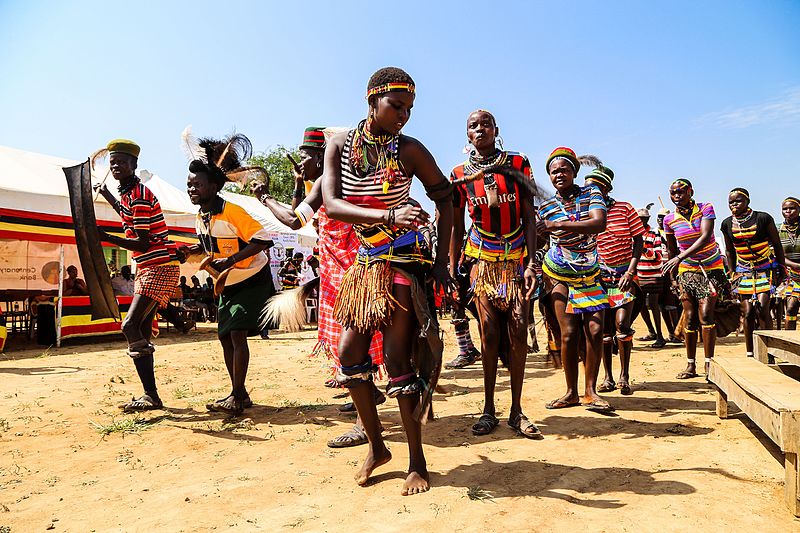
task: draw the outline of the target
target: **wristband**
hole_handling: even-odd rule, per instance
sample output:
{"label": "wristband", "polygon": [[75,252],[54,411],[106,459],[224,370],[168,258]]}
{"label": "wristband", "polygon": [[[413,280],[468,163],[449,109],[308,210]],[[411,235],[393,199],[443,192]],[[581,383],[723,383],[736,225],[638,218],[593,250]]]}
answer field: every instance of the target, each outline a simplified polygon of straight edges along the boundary
{"label": "wristband", "polygon": [[310,205],[303,201],[297,207],[294,211],[300,222],[301,226],[305,226],[313,217],[315,213],[315,211]]}

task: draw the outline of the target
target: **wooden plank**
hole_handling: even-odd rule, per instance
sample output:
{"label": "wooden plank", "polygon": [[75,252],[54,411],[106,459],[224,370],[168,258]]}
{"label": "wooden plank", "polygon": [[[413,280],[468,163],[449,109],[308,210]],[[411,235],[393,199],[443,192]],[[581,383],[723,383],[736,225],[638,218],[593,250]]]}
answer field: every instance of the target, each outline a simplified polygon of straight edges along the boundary
{"label": "wooden plank", "polygon": [[[772,440],[782,449],[782,435],[780,425],[780,417],[778,411],[764,404],[758,397],[754,397],[741,387],[737,381],[721,369],[721,365],[712,363],[709,373],[709,379],[727,394],[728,400],[734,403]],[[751,360],[752,363],[763,366],[756,361]]]}
{"label": "wooden plank", "polygon": [[800,516],[800,481],[800,463],[798,460],[798,454],[787,452],[785,455],[785,482],[784,491],[786,504],[790,511],[796,516]]}
{"label": "wooden plank", "polygon": [[784,331],[767,330],[753,332],[756,336],[756,357],[762,362],[766,362],[770,354],[778,358],[796,365],[800,365],[800,331]]}
{"label": "wooden plank", "polygon": [[754,338],[754,355],[756,359],[760,362],[764,364],[769,364],[769,360],[767,340],[770,338],[765,336],[755,335]]}
{"label": "wooden plank", "polygon": [[[800,411],[800,385],[794,380],[751,358],[714,357],[713,361],[719,370],[723,370],[726,375],[733,377],[738,386],[763,403],[770,406],[774,411]],[[714,380],[710,371],[709,379],[729,393],[729,391]]]}
{"label": "wooden plank", "polygon": [[785,411],[780,413],[781,419],[781,430],[782,434],[781,438],[783,443],[782,449],[787,452],[800,453],[800,412],[795,412]]}
{"label": "wooden plank", "polygon": [[715,387],[717,392],[716,405],[716,413],[720,419],[724,419],[728,418],[728,401],[727,394],[722,390],[718,387]]}

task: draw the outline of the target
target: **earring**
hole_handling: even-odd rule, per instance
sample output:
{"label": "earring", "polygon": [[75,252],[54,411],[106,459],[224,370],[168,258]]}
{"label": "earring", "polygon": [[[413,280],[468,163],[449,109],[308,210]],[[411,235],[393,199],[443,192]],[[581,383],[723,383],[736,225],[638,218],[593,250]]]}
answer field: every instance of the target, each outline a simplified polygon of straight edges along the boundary
{"label": "earring", "polygon": [[500,150],[504,150],[503,140],[501,136],[499,134],[496,138],[496,142],[499,146],[499,148]]}
{"label": "earring", "polygon": [[462,151],[465,154],[470,154],[472,150],[472,145],[471,145],[468,140]]}

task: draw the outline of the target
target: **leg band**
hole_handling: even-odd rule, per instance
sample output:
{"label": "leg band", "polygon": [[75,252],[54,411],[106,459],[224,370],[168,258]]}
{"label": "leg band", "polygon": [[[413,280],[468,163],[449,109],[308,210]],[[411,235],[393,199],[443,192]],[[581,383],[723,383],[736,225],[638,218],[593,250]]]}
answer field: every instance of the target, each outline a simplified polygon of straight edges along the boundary
{"label": "leg band", "polygon": [[627,334],[623,335],[617,334],[615,338],[616,338],[617,341],[626,342],[632,342],[633,338],[633,334]]}
{"label": "leg band", "polygon": [[693,358],[687,358],[687,362],[691,364],[694,364],[695,363],[695,359]]}
{"label": "leg band", "polygon": [[792,321],[797,321],[797,316],[788,316],[787,315],[786,320],[791,322]]}
{"label": "leg band", "polygon": [[685,328],[684,333],[689,334],[697,333],[697,330],[687,329],[686,330]]}
{"label": "leg band", "polygon": [[613,341],[613,337],[611,336],[604,336],[603,339],[603,344],[611,344]]}
{"label": "leg band", "polygon": [[154,354],[155,349],[154,345],[150,343],[147,340],[143,339],[128,346],[127,355],[133,359],[137,359],[143,357],[149,356]]}
{"label": "leg band", "polygon": [[346,388],[353,387],[368,382],[372,382],[372,375],[374,368],[373,362],[369,358],[363,363],[358,365],[348,366],[342,366],[338,368],[334,379],[336,380],[338,384]]}
{"label": "leg band", "polygon": [[754,352],[750,351],[747,351],[746,354],[747,357],[754,357]]}
{"label": "leg band", "polygon": [[471,338],[468,319],[463,318],[461,319],[455,319],[451,321],[453,325],[457,343],[460,354],[470,354],[474,349],[474,345]]}
{"label": "leg band", "polygon": [[386,395],[391,398],[394,398],[401,395],[419,394],[425,387],[423,380],[417,377],[416,373],[410,373],[405,375],[394,378],[390,378],[386,388]]}
{"label": "leg band", "polygon": [[712,360],[712,358],[710,357],[706,357],[704,360],[705,363],[710,363]]}
{"label": "leg band", "polygon": [[714,323],[710,324],[704,324],[700,327],[705,330],[708,329],[712,329],[716,327],[716,324]]}

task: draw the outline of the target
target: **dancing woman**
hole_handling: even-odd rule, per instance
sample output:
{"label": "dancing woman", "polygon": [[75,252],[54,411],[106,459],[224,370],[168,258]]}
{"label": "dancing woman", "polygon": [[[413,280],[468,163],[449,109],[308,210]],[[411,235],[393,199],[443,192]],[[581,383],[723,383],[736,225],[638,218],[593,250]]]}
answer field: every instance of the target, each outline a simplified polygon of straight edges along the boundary
{"label": "dancing woman", "polygon": [[[459,185],[454,191],[455,210],[450,255],[452,273],[458,268],[469,273],[470,283],[477,306],[482,346],[485,396],[483,414],[471,428],[474,435],[488,435],[498,425],[494,400],[499,355],[510,370],[511,398],[508,425],[520,435],[530,438],[540,438],[541,432],[522,412],[521,399],[527,351],[527,327],[530,299],[536,284],[534,257],[536,246],[536,230],[533,200],[526,196],[526,191],[512,179],[497,173],[487,173],[484,178]],[[509,167],[521,172],[525,179],[532,180],[530,163],[525,155],[503,150],[495,144],[499,131],[494,116],[486,110],[476,110],[467,118],[467,138],[473,148],[467,161],[452,170],[451,179],[456,180],[492,167]],[[467,239],[461,264],[457,265],[465,234],[464,211],[467,206],[472,223]]]}
{"label": "dancing woman", "polygon": [[685,319],[684,341],[687,355],[687,368],[677,375],[677,379],[687,379],[697,377],[695,360],[698,336],[698,321],[701,325],[706,374],[715,349],[716,339],[715,309],[718,298],[728,291],[728,283],[725,275],[723,259],[713,234],[715,215],[712,203],[698,203],[693,198],[694,190],[689,180],[679,178],[672,183],[669,190],[671,200],[676,205],[676,211],[666,215],[663,222],[670,259],[663,266],[664,273],[672,276],[673,283],[677,283]]}
{"label": "dancing woman", "polygon": [[750,195],[746,189],[736,187],[729,193],[728,202],[732,215],[722,222],[721,229],[725,243],[725,249],[732,280],[733,291],[740,296],[742,312],[745,319],[744,328],[747,356],[752,357],[754,348],[753,329],[772,329],[771,304],[775,289],[782,281],[785,275],[785,267],[784,251],[777,228],[771,215],[750,209]]}
{"label": "dancing woman", "polygon": [[779,229],[779,236],[784,254],[788,277],[784,294],[786,319],[785,326],[787,330],[796,330],[798,310],[800,306],[800,200],[794,197],[787,197],[782,203],[782,213],[784,220]]}
{"label": "dancing woman", "polygon": [[[372,377],[373,362],[368,353],[373,332],[382,330],[384,338],[384,360],[389,378],[387,395],[397,398],[409,448],[408,474],[401,492],[404,496],[429,490],[429,477],[422,447],[421,420],[427,413],[425,404],[417,411],[423,389],[427,400],[433,383],[420,379],[417,374],[427,363],[421,355],[415,366],[412,362],[412,349],[425,350],[425,345],[414,342],[420,326],[436,361],[441,355],[441,345],[438,341],[438,325],[422,288],[429,273],[450,292],[454,289],[447,265],[452,219],[452,185],[442,174],[432,156],[420,142],[399,132],[409,120],[415,97],[415,86],[411,77],[400,68],[388,67],[378,70],[370,79],[367,86],[368,116],[354,129],[331,139],[325,153],[324,203],[330,217],[353,224],[361,244],[356,261],[344,275],[334,310],[334,318],[344,326],[339,342],[340,367],[336,378],[349,389],[369,440],[369,452],[356,478],[358,485],[365,485],[374,469],[392,459],[381,435],[374,397],[368,384]],[[436,262],[424,237],[417,229],[427,223],[427,214],[417,205],[409,203],[412,176],[418,176],[438,210]],[[431,379],[438,374],[438,364],[434,367]]]}
{"label": "dancing woman", "polygon": [[[545,166],[557,193],[539,207],[540,230],[550,232],[550,246],[543,263],[544,292],[549,293],[561,335],[561,357],[566,379],[567,391],[563,396],[546,404],[547,409],[558,409],[582,404],[591,410],[608,413],[614,409],[597,394],[596,385],[602,353],[603,313],[609,306],[606,293],[600,284],[596,236],[606,229],[606,204],[599,189],[591,184],[581,187],[574,183],[582,163],[570,148],[558,147],[550,155]],[[586,340],[585,387],[582,397],[578,392],[578,346],[582,329]]]}
{"label": "dancing woman", "polygon": [[[152,322],[159,308],[165,308],[178,285],[180,272],[176,245],[168,239],[168,230],[158,199],[140,180],[135,174],[141,147],[129,140],[119,139],[109,142],[105,150],[108,155],[111,173],[118,182],[119,202],[104,185],[99,186],[99,191],[121,217],[125,237],[119,237],[100,231],[101,240],[131,251],[137,267],[134,285],[134,296],[122,326],[122,331],[128,343],[127,353],[133,360],[145,393],[119,407],[127,411],[140,411],[161,409],[163,405],[157,391],[154,369],[154,346],[150,342],[152,334]],[[100,150],[95,157],[104,152]]]}

